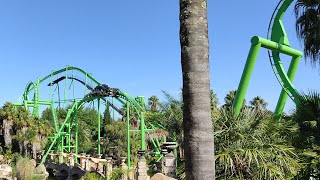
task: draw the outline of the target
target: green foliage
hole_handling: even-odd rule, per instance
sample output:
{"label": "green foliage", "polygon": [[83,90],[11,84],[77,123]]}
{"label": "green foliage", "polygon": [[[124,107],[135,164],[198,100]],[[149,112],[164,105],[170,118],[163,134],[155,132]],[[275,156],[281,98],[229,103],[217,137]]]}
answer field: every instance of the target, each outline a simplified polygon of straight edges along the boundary
{"label": "green foliage", "polygon": [[320,45],[319,41],[320,37],[320,18],[319,20],[320,13],[319,8],[320,10],[320,2],[317,0],[297,0],[295,6],[296,24],[297,35],[300,41],[303,42],[304,46],[304,55],[309,58],[310,58],[310,62],[313,66],[320,63],[319,59],[320,55]]}
{"label": "green foliage", "polygon": [[152,96],[148,99],[148,103],[150,111],[152,112],[156,112],[158,108],[159,102],[159,101],[158,97],[153,95],[154,96]]}
{"label": "green foliage", "polygon": [[82,176],[80,180],[103,180],[103,178],[99,175],[95,173],[86,173],[83,177]]}
{"label": "green foliage", "polygon": [[31,179],[34,176],[35,164],[33,164],[32,160],[31,160],[28,158],[23,158],[19,159],[16,165],[16,169],[17,173],[16,175],[19,180]]}
{"label": "green foliage", "polygon": [[113,120],[114,121],[111,116],[110,109],[109,105],[107,103],[106,105],[106,109],[105,109],[103,118],[104,120],[104,125],[108,125],[112,124]]}
{"label": "green foliage", "polygon": [[44,179],[43,176],[39,175],[32,175],[34,176],[27,177],[23,180],[43,180]]}
{"label": "green foliage", "polygon": [[295,152],[293,147],[288,144],[287,140],[280,135],[287,133],[278,131],[288,129],[292,127],[283,128],[285,127],[277,128],[271,116],[267,114],[259,115],[253,110],[249,109],[245,109],[240,116],[235,117],[232,112],[222,109],[220,117],[214,120],[215,129],[216,161],[216,167],[217,179],[224,179],[227,177],[231,179],[280,179],[293,178],[298,173],[300,166],[298,157]]}
{"label": "green foliage", "polygon": [[177,176],[179,180],[185,180],[186,178],[185,167],[185,163],[183,162],[181,163],[180,164],[177,169]]}
{"label": "green foliage", "polygon": [[120,168],[116,168],[112,170],[111,177],[110,176],[109,180],[118,180],[122,178],[122,176],[126,176],[128,175],[128,171],[124,170]]}
{"label": "green foliage", "polygon": [[126,125],[124,122],[120,121],[116,121],[112,124],[108,125],[105,126],[106,138],[105,136],[106,142],[105,141],[106,147],[106,152],[110,154],[111,153],[116,157],[126,156],[126,154],[125,152],[127,151],[126,146],[127,148],[126,129]]}
{"label": "green foliage", "polygon": [[[32,117],[29,111],[28,111],[23,107],[16,107],[10,103],[6,103],[0,110],[0,119],[10,121],[11,127],[5,127],[3,128],[11,129],[7,135],[14,139],[20,146],[18,150],[16,146],[14,149],[12,149],[14,146],[7,147],[6,150],[9,150],[13,152],[22,152],[22,148],[23,149],[27,150],[29,145],[33,145],[33,143],[40,143],[40,145],[45,146],[47,142],[47,137],[54,131],[49,121],[38,118]],[[41,141],[37,141],[37,137],[41,137]],[[8,146],[10,142],[5,142],[7,146]],[[10,139],[7,141],[11,141]]]}
{"label": "green foliage", "polygon": [[[235,99],[236,95],[236,90],[232,90],[225,96],[224,100],[224,104],[222,106],[223,109],[230,111],[232,111],[233,103]],[[244,100],[243,103],[241,111],[242,111],[247,108],[246,104],[246,100]]]}
{"label": "green foliage", "polygon": [[320,95],[318,92],[312,91],[307,94],[304,93],[301,95],[300,102],[296,107],[296,109],[293,115],[293,120],[297,123],[298,127],[297,133],[293,139],[293,144],[298,151],[300,152],[300,156],[303,160],[304,167],[299,175],[299,179],[307,179],[311,177],[318,179],[320,178],[320,116],[319,118],[320,110]]}

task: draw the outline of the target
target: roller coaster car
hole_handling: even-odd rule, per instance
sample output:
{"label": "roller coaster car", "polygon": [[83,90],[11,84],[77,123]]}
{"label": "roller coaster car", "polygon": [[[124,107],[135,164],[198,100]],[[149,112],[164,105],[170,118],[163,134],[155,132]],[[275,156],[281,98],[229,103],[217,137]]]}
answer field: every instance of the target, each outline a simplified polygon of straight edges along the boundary
{"label": "roller coaster car", "polygon": [[107,85],[106,84],[103,84],[96,86],[90,93],[85,96],[100,96],[107,97],[105,96],[112,97],[116,97],[119,91],[119,89],[115,88],[111,88]]}

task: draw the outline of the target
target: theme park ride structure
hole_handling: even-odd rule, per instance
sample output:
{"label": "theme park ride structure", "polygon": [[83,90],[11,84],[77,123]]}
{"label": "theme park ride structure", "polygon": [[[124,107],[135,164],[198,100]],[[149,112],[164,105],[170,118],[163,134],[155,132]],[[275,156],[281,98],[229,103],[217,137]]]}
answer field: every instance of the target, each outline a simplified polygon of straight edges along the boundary
{"label": "theme park ride structure", "polygon": [[[41,162],[44,163],[49,153],[54,151],[79,154],[78,149],[79,145],[78,138],[79,134],[78,117],[78,112],[80,108],[88,104],[92,107],[96,106],[98,112],[97,123],[98,138],[97,139],[97,154],[101,155],[101,106],[110,106],[113,110],[113,119],[114,117],[114,111],[125,117],[127,133],[127,163],[130,168],[131,163],[130,133],[140,133],[141,137],[140,142],[140,151],[146,151],[146,134],[153,133],[158,129],[164,129],[161,125],[154,122],[145,121],[146,104],[143,95],[133,98],[126,93],[119,90],[100,83],[90,74],[79,68],[68,66],[57,71],[53,71],[48,75],[43,78],[38,78],[37,81],[28,83],[22,96],[15,105],[22,106],[31,111],[33,116],[39,116],[41,106],[47,106],[51,111],[55,131],[50,141],[50,145],[46,150]],[[156,138],[151,140],[154,149],[148,154],[154,155],[158,155],[160,160],[162,156],[161,151],[161,142]],[[62,107],[68,107],[67,114],[63,122],[59,122],[57,115],[56,109]],[[137,116],[139,120],[140,129],[130,129],[133,114]],[[126,109],[125,113],[118,108],[116,103]],[[60,86],[64,87],[63,93],[60,93]],[[40,94],[40,90],[46,93]],[[43,96],[43,94],[48,95],[49,96]],[[69,99],[70,93],[72,97]],[[84,90],[79,92],[80,89]]]}
{"label": "theme park ride structure", "polygon": [[[278,81],[282,87],[282,89],[275,111],[275,117],[278,121],[280,119],[288,96],[297,104],[299,100],[300,95],[294,87],[292,83],[300,60],[303,54],[303,53],[295,49],[291,48],[282,20],[285,13],[290,5],[292,4],[293,0],[280,0],[272,15],[269,25],[267,39],[255,36],[251,40],[252,44],[250,50],[244,69],[238,88],[233,106],[234,114],[239,115],[244,99],[246,92],[256,61],[259,51],[261,47],[268,49],[268,54],[272,69]],[[292,59],[287,74],[285,71],[281,61],[280,54],[284,54],[292,57]]]}

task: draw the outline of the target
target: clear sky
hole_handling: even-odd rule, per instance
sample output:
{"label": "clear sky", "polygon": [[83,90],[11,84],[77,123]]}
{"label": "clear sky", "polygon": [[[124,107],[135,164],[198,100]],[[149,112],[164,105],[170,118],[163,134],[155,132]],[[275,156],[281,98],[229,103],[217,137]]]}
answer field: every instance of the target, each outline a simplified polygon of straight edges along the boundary
{"label": "clear sky", "polygon": [[[117,87],[133,96],[142,95],[146,96],[157,95],[161,97],[161,89],[177,96],[182,85],[180,58],[179,29],[179,0],[170,0],[154,1],[150,0],[128,1],[119,0],[115,1],[99,0],[56,0],[52,1],[36,0],[7,0],[0,2],[0,76],[1,80],[0,97],[0,103],[17,100],[22,93],[27,83],[49,74],[51,70],[61,69],[67,65],[79,67],[91,73],[101,82]],[[269,20],[278,0],[264,0],[228,1],[208,0],[208,9],[210,48],[211,86],[218,95],[221,104],[225,95],[231,90],[237,88],[250,46],[250,40],[253,35],[266,37]],[[250,99],[259,94],[269,102],[269,108],[273,110],[276,104],[280,91],[280,86],[277,82],[269,63],[266,50],[262,50],[259,56],[248,91],[246,98]],[[298,90],[320,89],[319,71],[302,60],[299,67],[294,84]],[[292,46],[299,49],[303,48],[296,39],[294,23],[294,15],[291,7],[285,18],[285,24]],[[286,110],[293,108],[293,103],[288,103]],[[288,66],[289,60],[284,60],[284,65]]]}

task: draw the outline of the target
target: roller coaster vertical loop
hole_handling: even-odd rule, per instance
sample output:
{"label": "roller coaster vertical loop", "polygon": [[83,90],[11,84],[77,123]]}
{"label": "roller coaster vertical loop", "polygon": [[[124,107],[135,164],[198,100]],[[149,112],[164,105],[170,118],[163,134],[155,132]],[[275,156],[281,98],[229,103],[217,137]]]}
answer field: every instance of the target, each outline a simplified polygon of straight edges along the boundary
{"label": "roller coaster vertical loop", "polygon": [[[252,48],[258,45],[268,50],[268,54],[269,60],[271,64],[272,69],[282,89],[277,105],[275,112],[275,117],[277,118],[281,117],[288,95],[296,104],[299,103],[299,94],[294,87],[292,83],[302,54],[301,52],[290,47],[290,45],[282,20],[287,9],[292,4],[293,0],[280,0],[275,9],[270,20],[267,37],[269,39],[264,39],[256,36],[252,38],[252,46],[241,78],[236,96],[233,105],[233,109],[236,115],[239,115],[247,88],[250,80],[259,49],[260,48],[252,49]],[[280,54],[285,54],[291,56],[292,58],[288,72],[285,72],[284,68],[281,61]]]}

